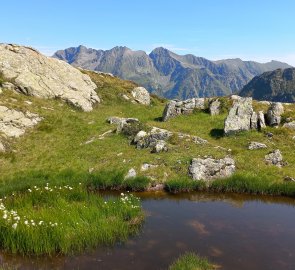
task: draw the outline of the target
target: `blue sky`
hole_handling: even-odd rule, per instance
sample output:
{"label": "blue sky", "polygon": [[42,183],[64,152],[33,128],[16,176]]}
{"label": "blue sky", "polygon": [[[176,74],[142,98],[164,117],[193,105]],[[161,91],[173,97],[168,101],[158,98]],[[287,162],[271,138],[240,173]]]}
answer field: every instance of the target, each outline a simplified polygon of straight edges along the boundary
{"label": "blue sky", "polygon": [[244,60],[255,60],[263,62],[273,59],[280,60],[295,65],[295,0],[274,1],[270,0],[187,0],[175,1],[105,0],[72,1],[64,0],[25,0],[23,1],[1,1],[1,13],[0,42],[5,42],[29,45],[35,47],[45,54],[50,55],[56,50],[82,44],[88,47],[100,49],[109,49],[118,45],[123,45],[135,50],[143,50],[150,52],[154,47],[162,46],[180,54],[190,53],[212,59],[234,58],[238,57]]}

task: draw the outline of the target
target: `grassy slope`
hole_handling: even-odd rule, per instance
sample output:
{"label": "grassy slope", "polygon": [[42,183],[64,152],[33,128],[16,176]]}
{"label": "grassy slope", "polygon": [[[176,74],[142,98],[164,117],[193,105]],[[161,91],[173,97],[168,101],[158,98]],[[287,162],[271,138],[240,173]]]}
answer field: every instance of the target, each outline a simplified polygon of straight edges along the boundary
{"label": "grassy slope", "polygon": [[[282,182],[285,175],[295,177],[295,140],[291,140],[295,133],[281,128],[277,129],[271,128],[266,129],[276,134],[272,140],[267,139],[264,133],[253,131],[229,137],[218,137],[222,128],[226,114],[212,117],[208,114],[201,112],[188,116],[181,116],[166,122],[159,122],[166,101],[154,98],[150,107],[134,104],[117,97],[122,93],[127,94],[136,84],[107,76],[94,74],[88,72],[98,86],[98,93],[103,100],[102,104],[97,105],[91,113],[85,113],[77,110],[57,100],[44,100],[25,96],[6,91],[1,96],[1,103],[10,107],[37,113],[46,119],[35,128],[19,139],[12,142],[13,152],[0,155],[0,162],[1,178],[0,190],[6,190],[8,181],[14,181],[14,186],[32,184],[38,180],[32,180],[32,172],[40,171],[49,175],[49,179],[59,172],[70,169],[75,172],[87,172],[92,167],[94,171],[107,170],[127,170],[133,167],[139,172],[141,164],[145,162],[161,165],[157,168],[144,173],[153,177],[159,182],[186,175],[190,160],[194,157],[208,155],[220,158],[228,154],[227,149],[231,149],[231,153],[236,161],[238,173],[254,176],[258,175],[272,182]],[[127,138],[113,133],[100,140],[98,135],[115,128],[105,121],[110,116],[137,117],[141,121],[150,125],[168,129],[172,131],[183,132],[199,136],[209,141],[209,145],[196,145],[190,142],[183,141],[173,145],[168,153],[151,154],[149,149],[137,150],[134,146],[130,146]],[[280,149],[289,165],[280,169],[274,166],[267,166],[264,162],[264,155],[276,147]],[[247,150],[247,145],[252,140],[268,144],[268,149],[252,151]],[[291,105],[288,113],[295,116],[295,106]],[[33,101],[32,105],[25,104],[26,100]],[[85,144],[85,142],[93,138],[93,143]],[[226,149],[217,149],[216,146],[220,146]],[[18,181],[22,176],[23,182]]]}

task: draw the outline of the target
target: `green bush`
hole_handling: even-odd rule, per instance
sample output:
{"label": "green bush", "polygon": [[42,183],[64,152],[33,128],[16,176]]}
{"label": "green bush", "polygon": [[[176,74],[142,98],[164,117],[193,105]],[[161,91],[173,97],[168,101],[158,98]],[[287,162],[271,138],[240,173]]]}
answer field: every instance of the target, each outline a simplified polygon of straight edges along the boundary
{"label": "green bush", "polygon": [[203,258],[199,256],[192,252],[188,252],[178,258],[169,268],[169,270],[210,270],[214,269],[213,265],[205,258]]}

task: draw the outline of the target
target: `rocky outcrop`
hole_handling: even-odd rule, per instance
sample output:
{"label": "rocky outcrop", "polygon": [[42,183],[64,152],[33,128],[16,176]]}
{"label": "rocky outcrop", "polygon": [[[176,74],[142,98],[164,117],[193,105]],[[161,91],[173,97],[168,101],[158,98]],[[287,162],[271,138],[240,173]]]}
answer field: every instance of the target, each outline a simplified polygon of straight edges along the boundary
{"label": "rocky outcrop", "polygon": [[210,181],[216,179],[228,177],[232,175],[235,171],[236,167],[235,168],[235,163],[233,159],[228,157],[226,157],[222,159],[204,158],[194,158],[191,162],[190,166],[189,167],[189,175],[195,180],[201,180]]}
{"label": "rocky outcrop", "polygon": [[275,150],[269,153],[265,156],[265,162],[270,165],[274,165],[278,167],[281,167],[285,165],[285,162],[283,161],[283,157],[280,150],[278,149]]}
{"label": "rocky outcrop", "polygon": [[148,91],[143,87],[135,87],[131,92],[132,95],[135,101],[141,104],[146,105],[150,105],[150,95]]}
{"label": "rocky outcrop", "polygon": [[167,143],[163,140],[157,140],[155,143],[155,144],[152,148],[151,152],[154,153],[167,152],[168,150]]}
{"label": "rocky outcrop", "polygon": [[254,150],[266,148],[268,147],[266,145],[262,143],[256,142],[253,141],[252,143],[251,141],[248,147],[249,150]]}
{"label": "rocky outcrop", "polygon": [[253,113],[252,102],[252,98],[242,98],[235,100],[233,106],[230,110],[228,115],[225,121],[224,130],[225,134],[227,135],[232,133],[249,130],[251,127],[251,120]]}
{"label": "rocky outcrop", "polygon": [[62,61],[44,56],[34,49],[27,47],[8,44],[0,44],[0,72],[4,79],[8,80],[14,83],[18,91],[24,94],[44,98],[58,98],[67,102],[86,111],[91,111],[94,104],[100,101],[100,100],[95,91],[96,86],[91,80],[89,76],[82,73],[77,69]]}
{"label": "rocky outcrop", "polygon": [[42,120],[43,119],[36,114],[35,114],[28,112],[24,113],[16,110],[10,109],[4,106],[0,106],[0,133],[1,133],[8,137],[16,137],[16,138],[24,134],[27,128],[31,128],[32,127]]}
{"label": "rocky outcrop", "polygon": [[203,98],[194,98],[182,101],[176,100],[172,100],[168,103],[167,103],[163,112],[162,119],[163,121],[167,121],[171,118],[175,117],[182,114],[188,114],[192,113],[194,109],[204,109],[205,107],[205,99]]}
{"label": "rocky outcrop", "polygon": [[209,111],[212,116],[217,115],[219,115],[221,107],[221,101],[220,103],[219,99],[216,99],[209,103]]}
{"label": "rocky outcrop", "polygon": [[267,112],[266,118],[267,120],[267,124],[271,126],[278,126],[281,122],[281,116],[284,112],[284,108],[282,104],[283,103],[277,102],[273,102]]}

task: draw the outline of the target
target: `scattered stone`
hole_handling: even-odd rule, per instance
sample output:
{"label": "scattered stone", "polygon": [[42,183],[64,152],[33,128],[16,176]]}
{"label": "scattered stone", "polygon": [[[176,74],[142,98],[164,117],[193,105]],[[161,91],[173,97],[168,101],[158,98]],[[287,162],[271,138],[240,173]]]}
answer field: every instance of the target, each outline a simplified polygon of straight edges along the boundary
{"label": "scattered stone", "polygon": [[148,91],[143,87],[135,87],[131,92],[132,95],[135,100],[136,101],[141,104],[146,105],[150,105],[150,95]]}
{"label": "scattered stone", "polygon": [[126,128],[134,123],[139,123],[139,120],[136,118],[123,118],[122,120],[117,123],[117,127],[116,132],[119,133],[120,133]]}
{"label": "scattered stone", "polygon": [[286,123],[282,126],[289,129],[295,130],[295,121],[293,121],[291,122]]}
{"label": "scattered stone", "polygon": [[125,179],[132,178],[136,177],[137,174],[134,168],[131,168],[128,172],[124,178]]}
{"label": "scattered stone", "polygon": [[257,121],[258,129],[261,129],[266,128],[265,120],[265,116],[263,111],[259,111],[257,117],[258,118]]}
{"label": "scattered stone", "polygon": [[12,91],[17,89],[17,88],[13,83],[7,82],[3,82],[2,85],[3,90],[4,89],[11,90]]}
{"label": "scattered stone", "polygon": [[5,79],[13,81],[18,91],[26,95],[35,96],[42,98],[58,98],[80,108],[84,111],[91,111],[93,108],[93,104],[100,102],[100,100],[95,91],[97,87],[91,80],[89,76],[80,72],[80,71],[63,61],[44,56],[37,51],[29,47],[7,44],[0,44],[0,72]]}
{"label": "scattered stone", "polygon": [[89,168],[88,171],[90,173],[92,173],[94,170],[94,168]]}
{"label": "scattered stone", "polygon": [[[42,106],[41,108],[45,110],[55,111],[54,110],[54,109],[50,107],[46,107]],[[74,110],[74,112],[75,112],[75,111]]]}
{"label": "scattered stone", "polygon": [[9,137],[18,137],[24,134],[26,129],[32,127],[38,123],[43,119],[36,114],[35,114],[28,112],[24,113],[16,110],[10,109],[4,106],[0,106],[0,132]]}
{"label": "scattered stone", "polygon": [[204,109],[205,107],[205,99],[203,98],[194,98],[182,101],[176,100],[172,100],[168,103],[167,103],[163,112],[162,119],[163,121],[167,121],[171,118],[175,117],[182,114],[188,114],[192,113],[194,109]]}
{"label": "scattered stone", "polygon": [[116,155],[118,156],[122,156],[124,154],[121,152]]}
{"label": "scattered stone", "polygon": [[264,143],[254,142],[255,141],[251,142],[250,143],[248,147],[249,150],[253,150],[267,148],[267,145],[263,144]]}
{"label": "scattered stone", "polygon": [[194,136],[187,134],[179,132],[180,133],[177,133],[179,139],[186,139],[186,141],[191,141],[197,144],[204,144],[208,143],[208,141],[197,136]]}
{"label": "scattered stone", "polygon": [[278,126],[281,122],[281,116],[284,112],[284,108],[282,104],[283,103],[277,102],[272,102],[270,107],[267,112],[266,119],[267,117],[267,124],[271,126]]}
{"label": "scattered stone", "polygon": [[219,99],[217,99],[212,101],[211,101],[209,105],[209,109],[210,113],[212,116],[217,115],[221,114],[220,113],[221,105],[221,101],[220,103]]}
{"label": "scattered stone", "polygon": [[168,151],[167,143],[163,140],[157,140],[156,144],[153,147],[151,151],[153,153],[157,153],[164,152]]}
{"label": "scattered stone", "polygon": [[236,132],[249,130],[251,127],[251,118],[253,113],[252,102],[252,98],[245,97],[247,98],[240,98],[236,100],[235,101],[232,108],[231,108],[227,117],[225,121],[224,130],[225,134],[228,135]]}
{"label": "scattered stone", "polygon": [[295,178],[289,176],[285,176],[284,179],[284,181],[289,182],[295,182]]}
{"label": "scattered stone", "polygon": [[147,191],[160,191],[164,190],[164,186],[165,188],[164,184],[157,184],[154,186],[152,186],[147,189]]}
{"label": "scattered stone", "polygon": [[267,137],[270,139],[273,138],[273,133],[269,132],[268,132],[265,134],[266,136]]}
{"label": "scattered stone", "polygon": [[127,95],[123,94],[122,97],[124,100],[129,101],[130,99]]}
{"label": "scattered stone", "polygon": [[235,163],[233,159],[228,157],[226,157],[222,159],[204,158],[205,159],[199,158],[194,158],[191,163],[189,167],[189,175],[195,180],[201,180],[210,181],[216,179],[228,177],[232,175],[235,171],[236,167],[235,168]]}
{"label": "scattered stone", "polygon": [[283,162],[283,157],[279,149],[277,149],[271,152],[266,155],[265,156],[265,162],[270,165],[274,165],[278,167],[281,167],[285,165],[285,162]]}
{"label": "scattered stone", "polygon": [[110,134],[114,131],[111,130],[109,130],[105,132],[104,133],[99,135],[98,139],[101,140],[105,138],[105,136]]}
{"label": "scattered stone", "polygon": [[107,120],[108,123],[113,124],[117,124],[123,120],[127,118],[118,117],[114,116],[113,117],[109,117]]}
{"label": "scattered stone", "polygon": [[158,165],[148,164],[149,163],[144,163],[141,167],[141,171],[146,171],[150,169],[153,169],[158,167]]}
{"label": "scattered stone", "polygon": [[2,153],[6,152],[6,148],[4,144],[0,141],[0,153]]}
{"label": "scattered stone", "polygon": [[32,105],[32,102],[27,100],[23,102],[27,103],[25,104]]}

